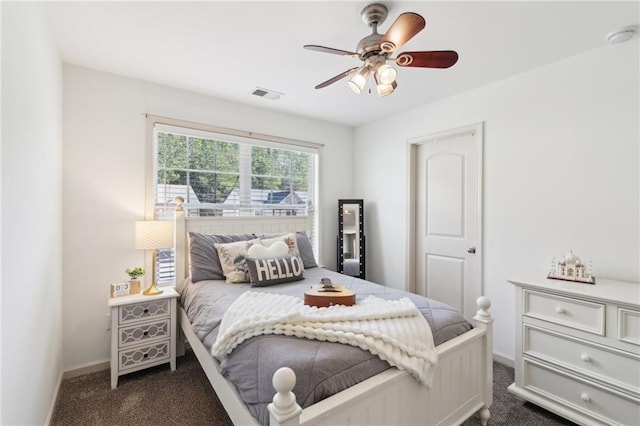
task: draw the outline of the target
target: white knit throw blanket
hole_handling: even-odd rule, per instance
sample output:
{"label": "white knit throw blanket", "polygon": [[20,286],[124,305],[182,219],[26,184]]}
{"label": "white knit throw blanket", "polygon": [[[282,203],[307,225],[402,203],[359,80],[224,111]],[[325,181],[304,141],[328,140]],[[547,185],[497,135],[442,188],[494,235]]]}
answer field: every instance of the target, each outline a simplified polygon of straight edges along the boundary
{"label": "white knit throw blanket", "polygon": [[223,317],[217,339],[212,348],[213,356],[220,359],[232,352],[240,343],[252,337],[263,334],[273,334],[294,336],[353,345],[369,351],[392,365],[409,372],[426,386],[431,386],[433,368],[438,361],[429,324],[410,299],[386,300],[371,296],[353,306],[348,307],[339,305],[323,308],[306,306],[300,298],[286,295],[247,291],[232,303]]}

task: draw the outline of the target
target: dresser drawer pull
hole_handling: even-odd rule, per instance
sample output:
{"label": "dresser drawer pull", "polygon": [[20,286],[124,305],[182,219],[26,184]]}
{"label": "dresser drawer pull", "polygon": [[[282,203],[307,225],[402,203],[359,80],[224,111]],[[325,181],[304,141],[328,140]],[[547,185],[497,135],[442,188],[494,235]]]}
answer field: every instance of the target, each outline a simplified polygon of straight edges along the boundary
{"label": "dresser drawer pull", "polygon": [[561,314],[565,314],[566,312],[565,308],[561,306],[557,306],[555,309],[556,313]]}
{"label": "dresser drawer pull", "polygon": [[[148,334],[148,331],[146,331],[142,334],[145,336],[149,335]],[[584,355],[582,356],[584,357]],[[582,359],[584,360],[584,358]]]}
{"label": "dresser drawer pull", "polygon": [[149,311],[146,307],[143,311],[144,314],[145,312],[145,314],[149,312]]}
{"label": "dresser drawer pull", "polygon": [[582,361],[586,362],[588,363],[592,361],[592,358],[587,354],[582,354],[580,357]]}
{"label": "dresser drawer pull", "polygon": [[591,402],[591,397],[586,393],[582,393],[580,396],[581,400],[585,402]]}
{"label": "dresser drawer pull", "polygon": [[146,354],[143,354],[143,358],[147,358],[148,357],[148,353],[144,353]]}

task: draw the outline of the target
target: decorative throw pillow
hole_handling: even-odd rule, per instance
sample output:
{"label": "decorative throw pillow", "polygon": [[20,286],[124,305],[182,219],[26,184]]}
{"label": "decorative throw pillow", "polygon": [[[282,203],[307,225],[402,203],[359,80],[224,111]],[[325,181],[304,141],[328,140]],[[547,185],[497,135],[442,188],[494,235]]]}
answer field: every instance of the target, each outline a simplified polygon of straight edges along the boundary
{"label": "decorative throw pillow", "polygon": [[274,242],[278,241],[282,241],[286,243],[289,248],[288,255],[293,256],[300,256],[299,251],[297,243],[297,238],[295,233],[290,233],[279,236],[270,238],[261,238],[262,245],[266,247],[270,247]]}
{"label": "decorative throw pillow", "polygon": [[301,259],[297,256],[286,256],[288,257],[257,259],[247,258],[246,262],[249,274],[251,285],[255,287],[262,287],[276,284],[296,281],[304,279],[303,273],[304,269]]}
{"label": "decorative throw pillow", "polygon": [[189,258],[191,277],[193,283],[204,280],[218,280],[225,279],[225,277],[217,251],[214,244],[219,243],[229,243],[239,241],[246,241],[257,238],[252,234],[238,234],[214,235],[189,232]]}
{"label": "decorative throw pillow", "polygon": [[260,245],[256,244],[250,247],[247,252],[248,258],[256,259],[275,258],[284,257],[288,255],[289,248],[285,242],[281,241],[275,241],[270,247],[266,247],[260,243]]}
{"label": "decorative throw pillow", "polygon": [[218,243],[214,244],[219,256],[223,272],[227,282],[232,283],[248,282],[249,280],[246,261],[248,249],[255,244],[260,244],[260,238],[247,241],[241,241],[229,243]]}
{"label": "decorative throw pillow", "polygon": [[304,231],[296,232],[296,237],[298,249],[305,269],[309,269],[318,266],[315,259],[311,243],[307,235]]}

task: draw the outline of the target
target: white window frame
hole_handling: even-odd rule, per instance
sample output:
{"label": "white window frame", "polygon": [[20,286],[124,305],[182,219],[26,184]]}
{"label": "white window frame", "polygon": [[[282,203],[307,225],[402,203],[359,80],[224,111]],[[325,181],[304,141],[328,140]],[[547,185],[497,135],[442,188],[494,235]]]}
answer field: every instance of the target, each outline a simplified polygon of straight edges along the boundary
{"label": "white window frame", "polygon": [[[310,235],[314,251],[318,259],[321,252],[319,225],[320,221],[319,214],[320,210],[319,203],[319,177],[320,161],[323,144],[233,129],[148,114],[145,114],[146,120],[146,137],[145,156],[146,160],[145,175],[146,179],[145,196],[145,220],[154,220],[156,212],[155,195],[156,188],[155,177],[157,169],[157,158],[155,150],[155,131],[158,129],[170,132],[177,129],[184,129],[191,136],[200,136],[208,139],[215,138],[216,134],[222,137],[225,141],[242,143],[284,149],[294,149],[315,154],[316,161],[313,168],[313,193],[311,198],[314,203],[312,207],[312,218],[313,228]],[[146,253],[145,264],[148,271],[153,267],[151,253]],[[172,285],[176,282],[165,282],[158,285]]]}

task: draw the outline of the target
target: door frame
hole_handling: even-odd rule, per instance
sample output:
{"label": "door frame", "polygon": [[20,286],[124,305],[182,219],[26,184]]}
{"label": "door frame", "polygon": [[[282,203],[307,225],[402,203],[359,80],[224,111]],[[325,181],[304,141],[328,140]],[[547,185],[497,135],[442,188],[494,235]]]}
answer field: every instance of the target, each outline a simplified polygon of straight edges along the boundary
{"label": "door frame", "polygon": [[416,220],[416,194],[418,166],[417,161],[418,145],[443,142],[460,136],[473,135],[478,148],[477,163],[477,209],[478,215],[477,220],[478,240],[476,245],[477,265],[478,263],[477,278],[480,296],[484,294],[483,271],[483,203],[483,154],[484,122],[476,123],[408,139],[407,144],[407,156],[408,160],[407,175],[407,207],[407,216],[406,261],[406,269],[407,273],[405,287],[410,292],[416,292],[416,231],[417,227]]}

